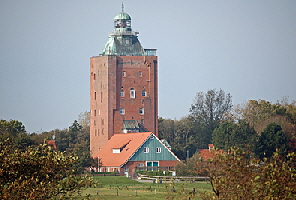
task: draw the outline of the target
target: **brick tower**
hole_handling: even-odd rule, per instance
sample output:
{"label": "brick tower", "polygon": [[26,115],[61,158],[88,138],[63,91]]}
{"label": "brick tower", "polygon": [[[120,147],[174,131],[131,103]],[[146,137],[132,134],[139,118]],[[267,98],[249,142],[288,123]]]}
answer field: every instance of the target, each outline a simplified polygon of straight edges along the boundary
{"label": "brick tower", "polygon": [[138,32],[133,32],[131,28],[131,17],[124,11],[122,5],[122,12],[117,15],[114,19],[114,31],[110,35],[102,53],[98,56],[90,58],[90,109],[91,113],[90,120],[90,149],[94,157],[99,151],[114,134],[122,134],[130,132],[152,132],[158,136],[158,93],[157,62],[156,49],[143,49],[138,39]]}

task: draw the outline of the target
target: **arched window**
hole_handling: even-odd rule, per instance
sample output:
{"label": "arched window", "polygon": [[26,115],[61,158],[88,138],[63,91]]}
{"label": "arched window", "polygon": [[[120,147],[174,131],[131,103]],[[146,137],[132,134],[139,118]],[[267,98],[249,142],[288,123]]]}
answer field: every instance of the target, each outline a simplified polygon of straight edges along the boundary
{"label": "arched window", "polygon": [[140,108],[139,110],[139,114],[143,115],[144,113],[144,108]]}
{"label": "arched window", "polygon": [[148,94],[146,94],[146,90],[143,90],[142,93],[142,97],[144,97]]}
{"label": "arched window", "polygon": [[135,98],[136,94],[135,96],[135,92],[134,88],[131,88],[130,91],[130,98]]}

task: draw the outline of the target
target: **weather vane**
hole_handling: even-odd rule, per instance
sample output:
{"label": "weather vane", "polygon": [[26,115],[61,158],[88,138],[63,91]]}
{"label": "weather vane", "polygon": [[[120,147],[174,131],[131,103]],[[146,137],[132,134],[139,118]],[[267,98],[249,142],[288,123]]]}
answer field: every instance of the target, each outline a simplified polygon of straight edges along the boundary
{"label": "weather vane", "polygon": [[124,12],[124,6],[122,1],[122,12]]}

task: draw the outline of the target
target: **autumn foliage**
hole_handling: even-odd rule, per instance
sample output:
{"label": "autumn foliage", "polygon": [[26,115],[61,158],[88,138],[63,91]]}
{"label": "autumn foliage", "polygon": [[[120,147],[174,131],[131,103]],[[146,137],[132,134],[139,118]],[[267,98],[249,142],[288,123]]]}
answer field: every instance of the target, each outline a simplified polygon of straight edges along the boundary
{"label": "autumn foliage", "polygon": [[72,192],[86,186],[84,178],[73,176],[75,171],[73,167],[78,161],[78,158],[74,156],[65,156],[63,152],[54,151],[46,145],[39,145],[38,147],[23,149],[16,149],[12,148],[12,144],[7,140],[0,143],[0,193],[1,199],[49,199],[54,196],[62,195],[68,192]]}
{"label": "autumn foliage", "polygon": [[296,199],[296,178],[295,169],[292,165],[295,160],[295,153],[291,153],[285,158],[280,156],[278,152],[275,152],[273,156],[269,159],[265,158],[263,161],[252,157],[250,152],[245,152],[240,149],[233,148],[226,153],[216,152],[211,160],[205,161],[200,160],[196,164],[196,169],[195,173],[205,175],[210,177],[210,182],[213,188],[213,194],[203,194],[203,199],[281,199]]}

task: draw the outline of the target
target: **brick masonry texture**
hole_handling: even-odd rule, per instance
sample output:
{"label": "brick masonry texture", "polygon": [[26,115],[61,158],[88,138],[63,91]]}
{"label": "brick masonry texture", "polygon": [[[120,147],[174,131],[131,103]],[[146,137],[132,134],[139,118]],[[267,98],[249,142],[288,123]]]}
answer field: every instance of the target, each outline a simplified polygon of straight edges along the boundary
{"label": "brick masonry texture", "polygon": [[[90,109],[91,113],[90,120],[90,148],[92,155],[96,155],[98,152],[115,133],[122,133],[123,124],[123,120],[136,120],[144,127],[146,131],[152,131],[157,137],[158,135],[158,65],[157,56],[97,56],[90,58]],[[135,98],[131,97],[130,92],[133,87],[135,94]],[[139,109],[143,107],[144,113],[140,114]],[[120,108],[124,108],[124,114],[120,113]],[[142,91],[146,91],[146,96],[142,96]],[[120,97],[120,91],[122,90],[124,95]]]}

